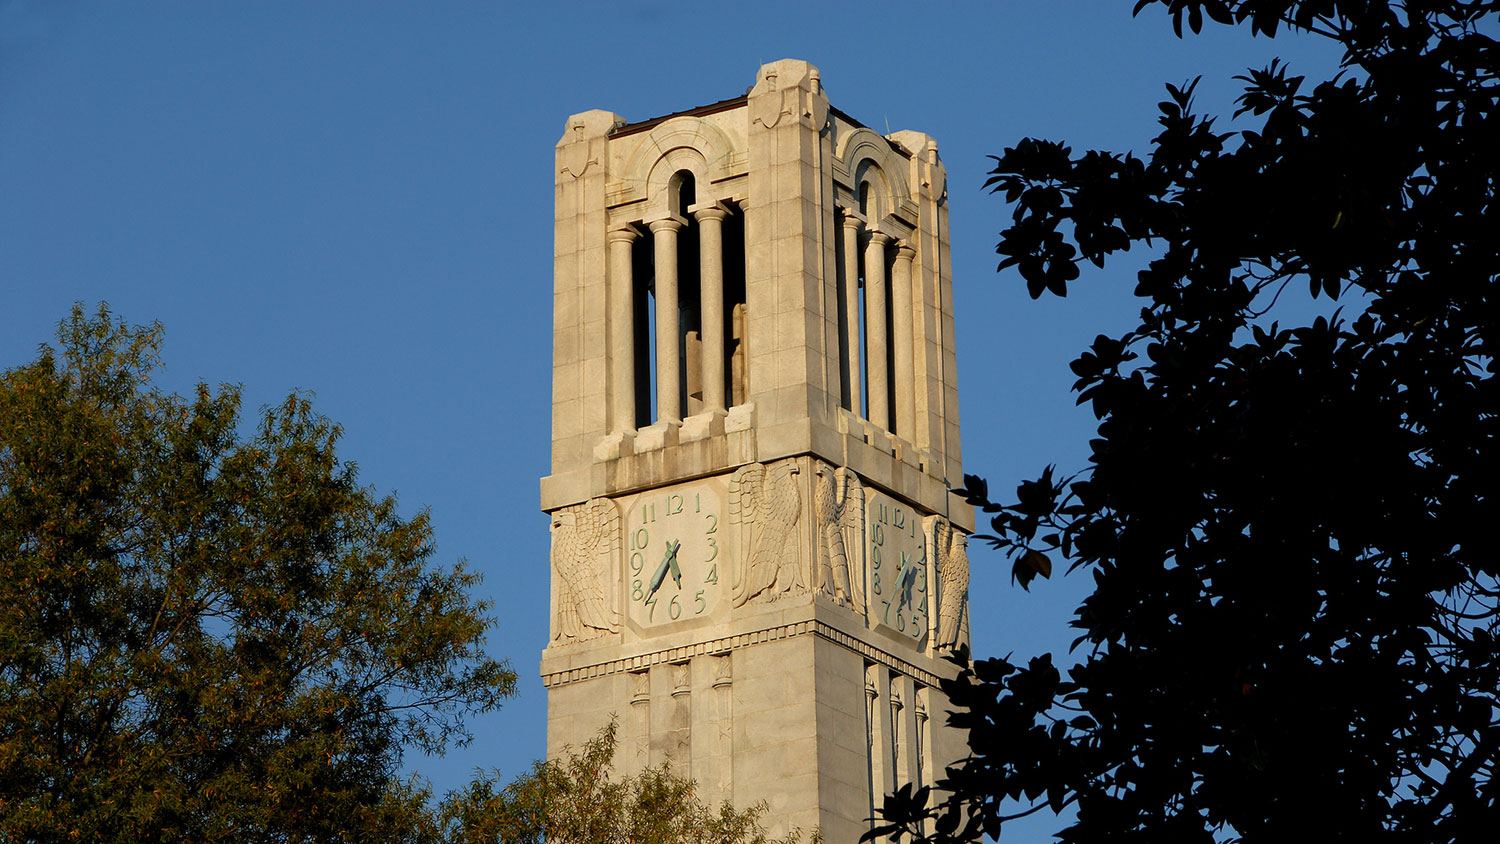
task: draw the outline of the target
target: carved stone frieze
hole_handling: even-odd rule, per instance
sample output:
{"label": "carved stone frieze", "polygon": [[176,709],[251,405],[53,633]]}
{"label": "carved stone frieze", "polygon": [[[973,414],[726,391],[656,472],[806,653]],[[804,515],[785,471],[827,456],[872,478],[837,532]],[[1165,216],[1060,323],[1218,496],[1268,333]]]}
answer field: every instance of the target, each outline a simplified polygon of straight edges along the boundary
{"label": "carved stone frieze", "polygon": [[937,618],[934,646],[940,651],[951,650],[969,641],[969,612],[968,601],[969,567],[966,549],[967,537],[945,519],[935,518],[929,527],[929,556],[934,562],[938,579]]}
{"label": "carved stone frieze", "polygon": [[845,467],[835,468],[823,461],[815,461],[814,515],[816,536],[817,578],[820,595],[837,604],[850,608],[861,614],[865,613],[864,576],[864,557],[865,499],[863,486],[857,474]]}
{"label": "carved stone frieze", "polygon": [[555,644],[571,644],[618,632],[620,628],[619,612],[614,600],[620,557],[620,521],[617,506],[609,499],[597,498],[578,505],[561,509],[553,514],[551,555],[554,599],[551,641]]}
{"label": "carved stone frieze", "polygon": [[731,477],[729,491],[729,512],[739,546],[734,587],[733,606],[740,607],[752,602],[767,602],[805,594],[808,590],[798,525],[802,509],[802,499],[796,475],[801,471],[795,458],[765,464],[756,463],[742,467]]}

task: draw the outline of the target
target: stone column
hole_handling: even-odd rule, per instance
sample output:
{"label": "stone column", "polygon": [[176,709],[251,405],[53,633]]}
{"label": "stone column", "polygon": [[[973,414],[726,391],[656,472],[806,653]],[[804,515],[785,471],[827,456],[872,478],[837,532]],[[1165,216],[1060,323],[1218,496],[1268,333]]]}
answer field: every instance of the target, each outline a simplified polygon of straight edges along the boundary
{"label": "stone column", "polygon": [[649,223],[654,240],[656,316],[657,388],[658,422],[677,423],[681,421],[680,383],[680,340],[678,284],[678,234],[684,223],[677,218],[666,218]]}
{"label": "stone column", "polygon": [[885,250],[890,237],[880,232],[871,232],[865,251],[866,357],[868,392],[868,420],[887,431],[891,428],[887,360],[888,337],[887,326]]}
{"label": "stone column", "polygon": [[634,321],[633,305],[634,287],[632,260],[632,246],[639,233],[633,226],[609,232],[609,306],[608,334],[609,338],[610,432],[617,434],[631,433],[636,428]]}
{"label": "stone column", "polygon": [[728,213],[721,207],[714,206],[694,211],[693,216],[699,225],[700,277],[700,329],[702,341],[701,368],[704,408],[709,413],[725,412],[724,300],[722,224]]}
{"label": "stone column", "polygon": [[858,289],[859,283],[859,242],[863,226],[861,220],[846,209],[843,221],[843,251],[842,260],[843,300],[840,304],[843,311],[843,320],[846,336],[843,346],[841,364],[847,390],[848,407],[856,415],[862,415],[863,381],[860,363],[860,313]]}
{"label": "stone column", "polygon": [[916,443],[915,391],[917,387],[914,368],[914,324],[912,268],[915,251],[903,240],[898,242],[896,256],[892,267],[891,282],[892,331],[894,379],[896,433],[908,442]]}

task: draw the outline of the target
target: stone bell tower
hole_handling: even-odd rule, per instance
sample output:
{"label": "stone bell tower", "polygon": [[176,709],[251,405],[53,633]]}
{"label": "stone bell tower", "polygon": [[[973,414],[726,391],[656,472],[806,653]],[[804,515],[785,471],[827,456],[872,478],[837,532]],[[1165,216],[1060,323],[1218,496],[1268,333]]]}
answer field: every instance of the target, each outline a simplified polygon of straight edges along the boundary
{"label": "stone bell tower", "polygon": [[613,716],[619,723],[618,767],[625,773],[665,761],[698,782],[700,797],[744,807],[766,800],[772,830],[820,827],[828,842],[855,842],[884,793],[907,783],[929,784],[967,751],[963,736],[948,726],[938,680],[954,670],[941,656],[969,639],[965,538],[973,529],[973,511],[948,492],[961,478],[945,172],[932,137],[910,130],[883,136],[830,106],[816,67],[790,58],[765,65],[747,95],[636,123],[597,109],[570,117],[556,151],[552,473],[541,481],[541,507],[551,516],[552,626],[540,668],[548,693],[548,754],[586,741]]}

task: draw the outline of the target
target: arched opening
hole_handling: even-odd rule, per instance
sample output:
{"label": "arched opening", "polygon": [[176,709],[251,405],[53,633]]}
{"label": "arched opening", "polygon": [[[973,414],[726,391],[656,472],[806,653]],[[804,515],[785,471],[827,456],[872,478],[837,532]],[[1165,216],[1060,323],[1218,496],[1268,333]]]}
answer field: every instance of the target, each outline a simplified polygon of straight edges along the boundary
{"label": "arched opening", "polygon": [[691,206],[697,202],[696,193],[695,177],[691,170],[682,169],[673,174],[668,184],[668,207],[672,214],[681,217],[688,217]]}

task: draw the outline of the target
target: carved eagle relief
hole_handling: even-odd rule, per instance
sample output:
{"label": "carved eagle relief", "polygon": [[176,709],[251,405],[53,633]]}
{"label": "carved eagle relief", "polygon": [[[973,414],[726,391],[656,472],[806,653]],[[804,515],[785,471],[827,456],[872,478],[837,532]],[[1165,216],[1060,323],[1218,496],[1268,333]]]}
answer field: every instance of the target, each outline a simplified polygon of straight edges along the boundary
{"label": "carved eagle relief", "polygon": [[935,647],[941,650],[950,650],[969,640],[968,600],[969,570],[966,548],[967,537],[944,519],[934,518],[929,537],[929,555],[934,561],[938,579],[938,614]]}
{"label": "carved eagle relief", "polygon": [[739,551],[732,605],[740,607],[752,601],[772,601],[806,592],[797,524],[802,506],[796,475],[800,472],[793,458],[769,465],[751,464],[738,469],[731,478],[729,488],[729,510],[731,522],[737,525]]}
{"label": "carved eagle relief", "polygon": [[601,497],[557,511],[553,516],[551,553],[555,602],[551,642],[565,644],[583,641],[619,631],[619,617],[612,598],[620,541],[619,513],[614,503]]}
{"label": "carved eagle relief", "polygon": [[863,613],[865,608],[863,543],[865,512],[864,489],[856,473],[845,467],[836,468],[818,460],[815,464],[814,514],[817,537],[818,585],[821,593],[835,603]]}

